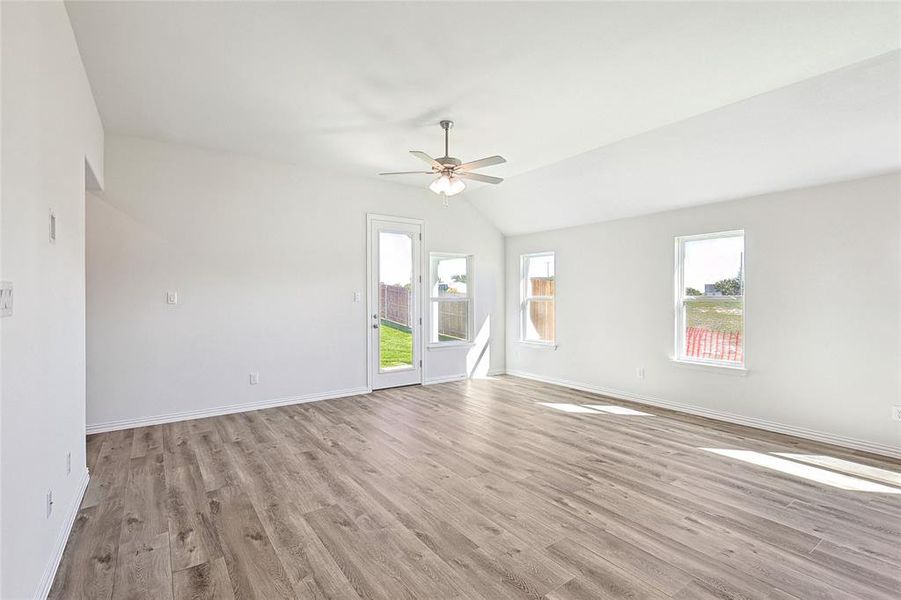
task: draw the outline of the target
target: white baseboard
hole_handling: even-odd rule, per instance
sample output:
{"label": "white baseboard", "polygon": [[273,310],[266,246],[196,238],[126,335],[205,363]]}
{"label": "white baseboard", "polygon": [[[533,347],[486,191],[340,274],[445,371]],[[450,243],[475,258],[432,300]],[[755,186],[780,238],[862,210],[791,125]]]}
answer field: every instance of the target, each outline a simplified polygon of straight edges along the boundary
{"label": "white baseboard", "polygon": [[370,393],[372,390],[367,387],[360,387],[294,397],[283,398],[223,406],[205,409],[177,412],[151,416],[89,424],[86,428],[86,433],[91,434],[195,419],[250,411],[262,409],[352,396]]}
{"label": "white baseboard", "polygon": [[464,373],[455,375],[439,377],[429,378],[424,378],[422,382],[423,385],[430,385],[464,380],[467,379],[467,375]]}
{"label": "white baseboard", "polygon": [[89,471],[85,469],[75,494],[64,517],[63,526],[58,535],[54,545],[53,551],[44,571],[34,596],[38,600],[45,600],[49,593],[56,575],[63,554],[89,481]]}
{"label": "white baseboard", "polygon": [[839,435],[726,412],[703,408],[669,400],[626,392],[619,390],[556,378],[552,378],[517,370],[507,370],[508,375],[519,377],[593,393],[609,397],[672,410],[713,419],[742,425],[843,447],[901,459],[901,448]]}
{"label": "white baseboard", "polygon": [[[464,373],[448,376],[423,379],[422,384],[427,385],[437,384],[463,380],[470,378],[478,378],[483,376],[473,376],[471,377]],[[505,374],[504,369],[496,369],[494,370],[489,370],[485,376],[490,377],[499,376]]]}

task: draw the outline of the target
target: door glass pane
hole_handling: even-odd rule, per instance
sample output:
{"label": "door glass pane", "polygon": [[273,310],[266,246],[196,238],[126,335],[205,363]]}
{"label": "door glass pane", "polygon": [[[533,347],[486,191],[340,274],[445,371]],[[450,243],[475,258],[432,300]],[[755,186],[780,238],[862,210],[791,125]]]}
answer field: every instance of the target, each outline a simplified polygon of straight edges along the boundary
{"label": "door glass pane", "polygon": [[413,255],[413,240],[409,234],[380,231],[379,236],[379,355],[381,370],[393,370],[413,367]]}
{"label": "door glass pane", "polygon": [[725,237],[684,241],[683,281],[685,286],[684,295],[684,328],[683,357],[707,360],[743,362],[743,310],[744,298],[743,263],[744,241],[740,234]]}

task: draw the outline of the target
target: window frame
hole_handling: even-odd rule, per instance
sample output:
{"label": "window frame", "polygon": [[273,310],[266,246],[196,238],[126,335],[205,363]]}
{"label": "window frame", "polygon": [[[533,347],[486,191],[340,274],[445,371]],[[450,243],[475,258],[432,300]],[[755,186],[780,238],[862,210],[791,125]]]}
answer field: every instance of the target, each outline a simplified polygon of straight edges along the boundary
{"label": "window frame", "polygon": [[[736,229],[691,235],[675,236],[674,299],[674,347],[673,362],[687,365],[741,371],[746,371],[748,362],[747,345],[747,236],[744,229]],[[685,295],[684,268],[684,251],[686,242],[723,238],[742,237],[742,258],[740,267],[742,276],[742,330],[741,343],[742,361],[736,361],[696,358],[685,356],[685,303],[698,297]],[[707,301],[728,301],[732,296],[702,296]]]}
{"label": "window frame", "polygon": [[[439,252],[429,252],[429,261],[428,313],[429,317],[428,347],[433,349],[440,348],[451,348],[457,346],[469,347],[473,345],[474,333],[474,312],[475,308],[474,295],[474,255],[465,253]],[[433,320],[434,316],[433,307],[438,302],[450,302],[467,303],[468,307],[467,318],[467,335],[465,340],[432,341]],[[437,273],[434,268],[435,259],[458,259],[463,257],[466,261],[466,297],[433,296],[434,286],[437,281]]]}
{"label": "window frame", "polygon": [[[554,270],[554,279],[556,283],[556,250],[544,251],[520,254],[520,301],[519,310],[520,314],[519,325],[519,344],[531,345],[548,348],[557,348],[556,323],[556,288],[553,296],[531,296],[528,291],[528,262],[534,258],[549,256],[553,258]],[[554,340],[532,340],[526,338],[528,307],[528,303],[534,301],[552,301],[554,306]]]}

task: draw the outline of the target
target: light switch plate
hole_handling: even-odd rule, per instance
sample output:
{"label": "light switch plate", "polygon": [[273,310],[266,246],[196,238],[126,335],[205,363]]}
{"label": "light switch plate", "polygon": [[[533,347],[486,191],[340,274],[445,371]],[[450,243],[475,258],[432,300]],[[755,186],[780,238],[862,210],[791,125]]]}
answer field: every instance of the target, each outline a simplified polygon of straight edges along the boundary
{"label": "light switch plate", "polygon": [[178,295],[176,291],[169,291],[166,295],[167,304],[174,305],[178,305]]}
{"label": "light switch plate", "polygon": [[13,284],[9,281],[0,281],[0,317],[9,317],[13,315]]}

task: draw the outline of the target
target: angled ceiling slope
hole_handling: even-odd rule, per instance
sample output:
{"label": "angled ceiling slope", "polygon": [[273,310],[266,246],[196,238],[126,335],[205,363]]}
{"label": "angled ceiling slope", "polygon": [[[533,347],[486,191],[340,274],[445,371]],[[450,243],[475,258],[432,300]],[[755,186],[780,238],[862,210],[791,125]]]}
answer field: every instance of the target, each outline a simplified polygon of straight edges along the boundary
{"label": "angled ceiling slope", "polygon": [[889,3],[825,3],[739,2],[455,3],[453,25],[448,28],[444,3],[345,2],[67,2],[68,9],[106,130],[189,144],[321,168],[339,168],[365,175],[412,166],[402,154],[411,147],[434,153],[441,148],[437,120],[448,116],[457,122],[454,139],[457,156],[482,156],[503,151],[510,162],[496,172],[506,178],[895,49],[898,43],[897,5]]}
{"label": "angled ceiling slope", "polygon": [[469,199],[507,235],[561,228],[800,187],[809,186],[901,170],[901,53],[896,51],[632,137],[508,180],[500,187],[477,190]]}

